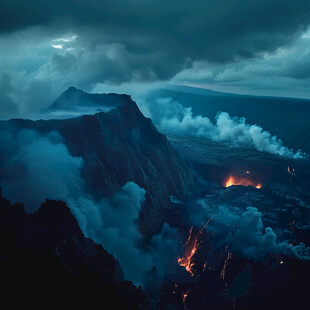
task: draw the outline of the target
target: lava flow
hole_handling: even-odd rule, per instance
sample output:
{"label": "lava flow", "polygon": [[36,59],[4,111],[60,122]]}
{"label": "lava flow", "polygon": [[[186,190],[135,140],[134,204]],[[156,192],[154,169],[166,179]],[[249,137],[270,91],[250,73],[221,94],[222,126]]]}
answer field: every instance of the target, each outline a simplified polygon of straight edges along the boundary
{"label": "lava flow", "polygon": [[189,290],[187,291],[184,293],[183,292],[182,299],[184,305],[189,292],[191,291]]}
{"label": "lava flow", "polygon": [[293,180],[292,176],[293,176],[297,175],[295,173],[295,169],[293,168],[291,169],[289,165],[287,168],[287,170],[289,174],[289,181],[292,182],[293,182]]}
{"label": "lava flow", "polygon": [[201,235],[210,222],[212,218],[210,218],[205,224],[198,232],[194,233],[193,226],[191,227],[189,232],[189,236],[186,242],[186,251],[184,257],[178,259],[178,261],[179,265],[185,267],[186,271],[190,273],[192,277],[195,274],[192,272],[192,268],[194,264],[192,260],[193,255],[195,254],[199,246],[198,241],[199,236]]}
{"label": "lava flow", "polygon": [[224,187],[229,187],[235,185],[251,186],[256,188],[259,189],[262,187],[262,184],[254,182],[246,178],[231,176],[229,176],[224,182]]}
{"label": "lava flow", "polygon": [[[227,252],[227,258],[225,260],[224,265],[221,271],[220,278],[224,281],[225,281],[225,277],[227,265],[229,260],[232,258],[232,254],[231,252]],[[226,249],[227,251],[227,247],[226,245]]]}
{"label": "lava flow", "polygon": [[186,251],[184,257],[178,259],[178,261],[179,265],[185,267],[186,271],[190,273],[192,276],[194,275],[191,269],[193,265],[192,261],[191,261],[193,256],[196,252],[198,247],[198,235],[193,233],[193,227],[191,227],[189,234],[189,236],[186,242]]}

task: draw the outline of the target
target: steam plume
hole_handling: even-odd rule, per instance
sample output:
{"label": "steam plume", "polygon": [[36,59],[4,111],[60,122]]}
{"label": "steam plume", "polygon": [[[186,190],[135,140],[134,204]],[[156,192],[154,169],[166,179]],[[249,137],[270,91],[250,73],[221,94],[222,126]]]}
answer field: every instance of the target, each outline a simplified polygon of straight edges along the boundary
{"label": "steam plume", "polygon": [[178,231],[165,224],[160,232],[152,237],[148,247],[142,245],[142,236],[139,230],[138,220],[146,191],[131,181],[114,193],[113,198],[97,201],[90,195],[86,193],[86,185],[81,177],[81,171],[84,163],[83,158],[72,156],[63,142],[61,135],[57,132],[51,132],[45,135],[41,135],[34,130],[21,130],[14,134],[4,131],[0,132],[1,143],[0,148],[1,153],[0,164],[1,177],[0,182],[4,196],[14,202],[23,202],[27,212],[34,212],[46,198],[65,200],[75,216],[84,234],[99,243],[120,262],[126,280],[131,280],[134,284],[143,285],[147,276],[155,266],[157,271],[156,280],[160,281],[171,267],[170,262],[176,262],[177,255],[173,250],[177,251],[178,244],[177,239]]}
{"label": "steam plume", "polygon": [[154,122],[160,131],[167,134],[183,135],[190,136],[201,137],[226,144],[235,147],[243,147],[255,149],[261,152],[265,152],[289,158],[300,159],[308,156],[300,150],[296,152],[284,146],[282,141],[275,136],[272,136],[269,132],[264,130],[261,126],[247,124],[245,118],[231,117],[227,112],[220,112],[216,117],[216,122],[212,123],[209,118],[200,115],[194,116],[191,107],[185,108],[178,102],[169,97],[167,98],[158,98],[156,104],[152,104],[148,105],[149,112]]}
{"label": "steam plume", "polygon": [[245,211],[235,207],[220,206],[214,209],[204,205],[205,212],[204,216],[213,218],[208,226],[208,230],[214,233],[216,241],[212,243],[221,246],[228,245],[231,251],[239,254],[244,257],[256,260],[264,259],[268,254],[275,253],[291,256],[304,260],[310,260],[310,248],[307,248],[303,242],[292,246],[288,240],[279,240],[274,230],[270,227],[264,227],[262,219],[262,213],[257,210],[259,209],[248,206]]}

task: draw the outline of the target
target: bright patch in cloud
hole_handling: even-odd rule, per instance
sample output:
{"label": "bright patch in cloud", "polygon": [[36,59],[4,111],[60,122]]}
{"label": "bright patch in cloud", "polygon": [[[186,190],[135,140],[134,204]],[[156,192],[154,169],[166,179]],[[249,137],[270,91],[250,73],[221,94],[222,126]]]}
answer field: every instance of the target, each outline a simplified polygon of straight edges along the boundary
{"label": "bright patch in cloud", "polygon": [[53,41],[58,41],[67,42],[65,43],[75,40],[78,36],[76,35],[72,35],[67,37],[57,39]]}
{"label": "bright patch in cloud", "polygon": [[56,49],[62,49],[63,47],[63,45],[59,44],[51,44],[52,47]]}

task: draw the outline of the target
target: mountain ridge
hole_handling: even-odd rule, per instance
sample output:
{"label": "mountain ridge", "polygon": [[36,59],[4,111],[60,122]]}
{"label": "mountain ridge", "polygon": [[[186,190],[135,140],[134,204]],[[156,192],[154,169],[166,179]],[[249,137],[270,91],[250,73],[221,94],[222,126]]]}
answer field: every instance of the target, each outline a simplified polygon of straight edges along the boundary
{"label": "mountain ridge", "polygon": [[0,130],[9,131],[13,136],[22,129],[34,130],[44,135],[56,130],[60,133],[72,156],[84,158],[84,165],[81,175],[88,187],[88,191],[97,199],[110,196],[121,187],[131,180],[146,190],[146,202],[142,209],[141,222],[142,232],[151,233],[159,229],[161,225],[165,211],[170,205],[170,195],[182,200],[190,196],[193,188],[193,180],[190,172],[185,163],[171,146],[166,136],[158,132],[152,121],[144,116],[130,96],[125,96],[122,104],[106,112],[101,112],[90,115],[83,115],[79,117],[57,120],[33,120],[15,119],[0,122]]}
{"label": "mountain ridge", "polygon": [[84,91],[73,86],[71,86],[61,94],[47,109],[49,111],[64,110],[68,110],[81,107],[90,108],[104,108],[102,107],[110,108],[114,108],[121,105],[128,100],[132,100],[130,96],[126,94],[122,94],[110,93],[105,94],[95,93],[88,93]]}
{"label": "mountain ridge", "polygon": [[26,214],[22,204],[12,205],[7,199],[3,198],[0,189],[0,264],[1,280],[3,284],[2,291],[3,302],[7,301],[12,306],[30,305],[35,309],[43,308],[50,309],[80,306],[94,306],[111,302],[122,308],[134,309],[140,309],[148,308],[148,302],[141,289],[137,288],[130,282],[124,280],[122,271],[118,261],[101,246],[83,235],[77,221],[66,204],[62,201],[46,200],[41,206],[39,210],[31,214]]}

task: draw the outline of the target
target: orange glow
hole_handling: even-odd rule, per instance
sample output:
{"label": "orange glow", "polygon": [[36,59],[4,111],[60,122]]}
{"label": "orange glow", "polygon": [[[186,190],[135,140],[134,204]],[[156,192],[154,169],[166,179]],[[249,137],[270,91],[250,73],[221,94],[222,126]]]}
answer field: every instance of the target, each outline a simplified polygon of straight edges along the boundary
{"label": "orange glow", "polygon": [[184,304],[186,300],[186,296],[187,297],[189,292],[191,291],[189,290],[187,291],[184,293],[183,292],[182,298],[183,304]]}
{"label": "orange glow", "polygon": [[295,175],[295,171],[294,173],[295,169],[293,168],[291,169],[289,165],[287,168],[289,174],[294,175]]}
{"label": "orange glow", "polygon": [[[231,252],[227,252],[227,258],[225,260],[224,265],[221,272],[220,277],[224,282],[225,280],[225,275],[228,262],[232,257],[232,253]],[[227,251],[227,247],[226,245],[226,249]]]}
{"label": "orange glow", "polygon": [[194,275],[191,269],[194,264],[191,260],[193,256],[196,252],[198,248],[198,244],[197,239],[198,241],[198,236],[195,236],[193,233],[193,227],[191,227],[189,234],[189,236],[186,242],[186,252],[184,256],[184,257],[178,259],[178,261],[179,265],[185,267],[186,271],[190,273],[192,276]]}
{"label": "orange glow", "polygon": [[184,257],[178,259],[178,261],[179,265],[184,267],[188,273],[189,272],[193,277],[194,275],[192,268],[194,265],[193,261],[192,263],[192,258],[198,249],[199,245],[198,241],[199,237],[203,232],[210,222],[212,218],[210,218],[205,224],[198,232],[194,233],[193,229],[193,225],[190,229],[188,238],[186,241],[186,249]]}
{"label": "orange glow", "polygon": [[262,187],[262,184],[256,183],[248,179],[240,177],[230,176],[224,181],[224,187],[229,187],[235,185],[251,186],[256,188],[259,189]]}

